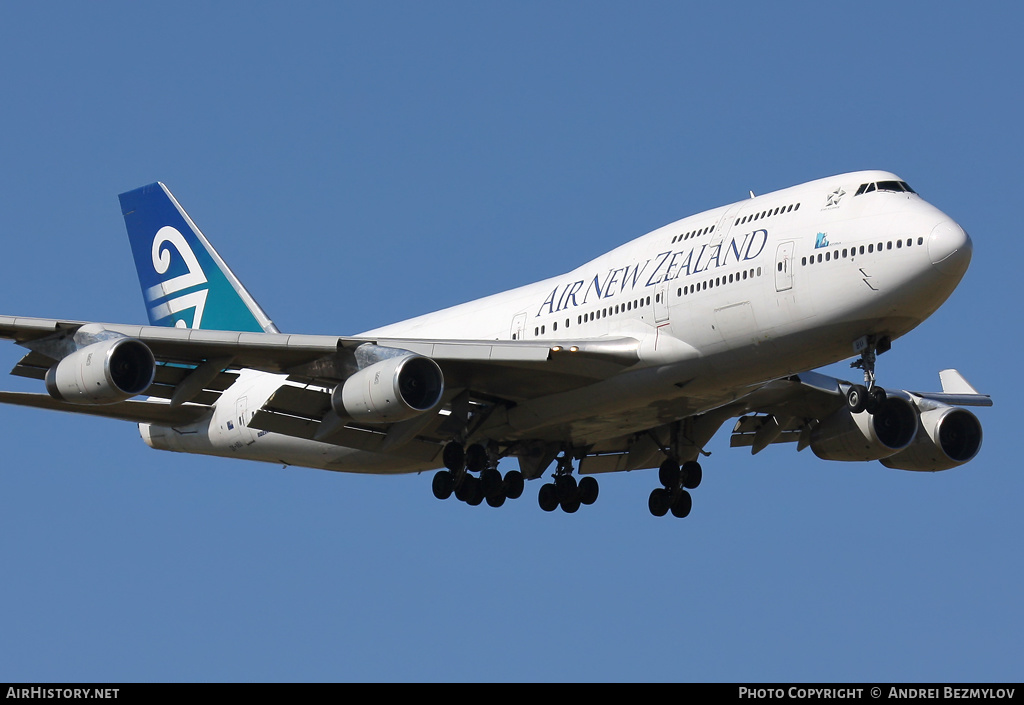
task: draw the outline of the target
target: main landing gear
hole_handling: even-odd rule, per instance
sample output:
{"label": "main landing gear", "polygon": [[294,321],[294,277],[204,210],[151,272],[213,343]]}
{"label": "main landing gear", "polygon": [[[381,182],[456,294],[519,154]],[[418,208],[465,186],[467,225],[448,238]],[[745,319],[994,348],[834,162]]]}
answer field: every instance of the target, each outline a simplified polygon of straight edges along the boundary
{"label": "main landing gear", "polygon": [[659,468],[659,480],[663,486],[652,490],[649,500],[649,509],[652,515],[660,518],[670,512],[677,518],[684,518],[690,513],[692,506],[692,498],[687,490],[697,489],[702,479],[702,468],[697,461],[687,461],[680,466],[674,458],[667,458]]}
{"label": "main landing gear", "polygon": [[437,471],[432,482],[432,490],[435,497],[442,500],[448,499],[453,493],[459,500],[475,507],[484,502],[493,507],[501,507],[507,499],[517,499],[523,494],[524,482],[522,474],[517,471],[510,471],[503,477],[497,469],[498,453],[478,443],[465,447],[454,440],[445,446],[442,456],[443,464],[448,469]]}
{"label": "main landing gear", "polygon": [[552,512],[560,506],[565,513],[574,513],[583,505],[592,505],[596,500],[599,493],[599,485],[595,478],[587,475],[578,481],[571,475],[573,468],[568,453],[564,452],[556,459],[557,467],[552,482],[543,485],[540,489],[538,496],[538,501],[541,509],[547,512]]}
{"label": "main landing gear", "polygon": [[879,410],[886,400],[886,394],[883,388],[876,385],[875,380],[875,365],[877,355],[888,351],[891,347],[891,341],[887,336],[877,339],[872,336],[867,336],[857,341],[856,346],[862,349],[860,359],[851,363],[851,367],[862,369],[864,373],[864,385],[855,384],[850,387],[846,394],[847,405],[852,413],[859,413],[863,411],[873,414]]}

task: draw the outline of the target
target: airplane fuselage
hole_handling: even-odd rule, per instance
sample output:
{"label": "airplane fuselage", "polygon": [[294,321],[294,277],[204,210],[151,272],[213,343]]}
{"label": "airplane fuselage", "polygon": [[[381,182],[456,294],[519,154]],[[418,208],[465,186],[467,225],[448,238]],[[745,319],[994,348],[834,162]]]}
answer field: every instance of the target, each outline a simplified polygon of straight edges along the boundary
{"label": "airplane fuselage", "polygon": [[[853,356],[854,341],[869,336],[897,339],[925,320],[955,289],[970,262],[971,240],[953,220],[911,191],[893,173],[869,171],[831,177],[756,197],[679,220],[625,244],[565,274],[499,294],[365,332],[363,338],[548,341],[555,347],[560,341],[602,338],[632,338],[639,341],[639,363],[613,376],[585,387],[529,399],[491,414],[474,433],[482,439],[560,441],[586,446],[714,409],[764,382]],[[142,424],[139,431],[152,447],[355,472],[412,472],[439,466],[438,456],[413,458],[367,452],[255,430],[245,423],[286,381],[285,376],[245,370],[217,402],[211,416],[192,427],[175,429]]]}

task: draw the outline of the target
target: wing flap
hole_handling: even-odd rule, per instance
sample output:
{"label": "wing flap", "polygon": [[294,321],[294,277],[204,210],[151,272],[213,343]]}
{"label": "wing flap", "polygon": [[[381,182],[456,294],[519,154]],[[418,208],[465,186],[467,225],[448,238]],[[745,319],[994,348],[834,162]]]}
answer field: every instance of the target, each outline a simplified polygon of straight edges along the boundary
{"label": "wing flap", "polygon": [[415,439],[411,439],[399,445],[385,446],[388,433],[375,430],[350,426],[339,427],[324,438],[316,438],[321,425],[319,421],[270,411],[264,408],[258,411],[249,422],[249,427],[308,440],[313,440],[363,451],[381,453],[386,451],[392,454],[411,459],[425,461],[433,460],[441,451],[442,447],[439,443]]}

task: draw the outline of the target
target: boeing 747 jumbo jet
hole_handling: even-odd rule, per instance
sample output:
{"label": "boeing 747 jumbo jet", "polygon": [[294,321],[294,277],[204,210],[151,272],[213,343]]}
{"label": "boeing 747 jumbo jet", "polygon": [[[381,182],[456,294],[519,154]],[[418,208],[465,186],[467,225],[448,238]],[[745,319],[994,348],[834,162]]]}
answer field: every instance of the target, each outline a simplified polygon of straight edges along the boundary
{"label": "boeing 747 jumbo jet", "polygon": [[[523,494],[525,480],[540,478],[553,462],[556,468],[537,494],[542,510],[574,512],[598,498],[597,473],[659,468],[648,506],[653,515],[689,515],[704,447],[723,424],[735,417],[730,444],[757,453],[770,444],[791,442],[827,461],[880,461],[890,469],[944,471],[972,460],[982,444],[981,424],[964,406],[991,406],[955,369],[941,371],[941,394],[885,389],[875,382],[876,357],[933,313],[956,288],[971,261],[972,243],[963,229],[891,172],[865,171],[826,178],[693,215],[646,234],[560,276],[353,336],[291,335],[279,331],[163,184],[157,182],[119,196],[150,321],[146,326],[0,316],[0,335],[28,349],[11,374],[45,381],[46,394],[0,392],[3,403],[104,416],[137,423],[144,442],[154,448],[348,472],[393,474],[442,468],[433,477],[434,496],[496,507]],[[808,371],[852,356],[864,379],[848,382]],[[519,466],[501,475],[498,463],[511,456]]]}

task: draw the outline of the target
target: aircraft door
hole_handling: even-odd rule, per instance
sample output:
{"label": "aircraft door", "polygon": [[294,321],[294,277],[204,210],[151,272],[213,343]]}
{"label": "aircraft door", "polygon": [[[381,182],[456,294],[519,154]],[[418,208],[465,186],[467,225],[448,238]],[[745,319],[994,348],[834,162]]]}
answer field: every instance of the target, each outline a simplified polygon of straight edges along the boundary
{"label": "aircraft door", "polygon": [[510,332],[512,340],[522,340],[524,336],[527,316],[526,312],[522,312],[515,315],[512,321],[511,330]]}
{"label": "aircraft door", "polygon": [[776,290],[779,292],[790,290],[793,286],[793,270],[794,266],[793,255],[795,243],[792,241],[788,241],[780,244],[777,250],[775,279],[776,283]]}
{"label": "aircraft door", "polygon": [[738,213],[744,204],[738,203],[732,206],[725,212],[717,223],[709,241],[710,246],[722,243],[734,224]]}
{"label": "aircraft door", "polygon": [[655,324],[659,325],[668,321],[669,317],[668,298],[668,284],[664,282],[657,285],[654,303]]}

